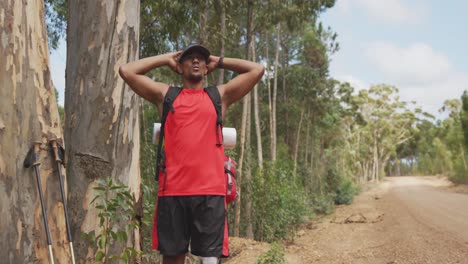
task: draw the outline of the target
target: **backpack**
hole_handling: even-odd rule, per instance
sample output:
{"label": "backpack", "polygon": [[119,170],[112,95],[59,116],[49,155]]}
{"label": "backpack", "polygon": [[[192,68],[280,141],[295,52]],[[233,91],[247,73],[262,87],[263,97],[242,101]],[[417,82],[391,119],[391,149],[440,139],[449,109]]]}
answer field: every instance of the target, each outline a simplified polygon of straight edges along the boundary
{"label": "backpack", "polygon": [[[155,178],[158,182],[160,171],[164,173],[164,183],[165,185],[167,174],[166,176],[165,163],[165,153],[163,148],[165,128],[164,128],[167,117],[170,111],[174,113],[173,103],[182,90],[182,87],[170,86],[164,98],[163,104],[163,108],[157,153],[156,166],[156,174]],[[236,162],[231,158],[225,155],[224,170],[227,184],[226,189],[226,201],[228,204],[233,202],[238,197],[236,179]],[[222,130],[223,126],[222,119],[222,108],[221,97],[216,86],[209,86],[204,89],[213,103],[215,108],[217,117],[216,126],[216,133],[217,141],[216,145],[219,146],[223,145],[223,139]]]}

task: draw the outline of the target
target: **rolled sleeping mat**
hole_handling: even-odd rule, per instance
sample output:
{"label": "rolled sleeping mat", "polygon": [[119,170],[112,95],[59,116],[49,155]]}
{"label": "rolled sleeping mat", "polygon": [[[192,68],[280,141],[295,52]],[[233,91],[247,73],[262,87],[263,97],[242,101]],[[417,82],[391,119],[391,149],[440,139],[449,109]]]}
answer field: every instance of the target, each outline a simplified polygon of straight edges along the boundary
{"label": "rolled sleeping mat", "polygon": [[[227,127],[223,127],[223,136],[224,142],[223,142],[225,150],[226,149],[231,149],[235,148],[237,136],[236,129],[234,128]],[[154,123],[153,127],[152,140],[153,144],[157,144],[159,137],[161,124],[159,123]]]}

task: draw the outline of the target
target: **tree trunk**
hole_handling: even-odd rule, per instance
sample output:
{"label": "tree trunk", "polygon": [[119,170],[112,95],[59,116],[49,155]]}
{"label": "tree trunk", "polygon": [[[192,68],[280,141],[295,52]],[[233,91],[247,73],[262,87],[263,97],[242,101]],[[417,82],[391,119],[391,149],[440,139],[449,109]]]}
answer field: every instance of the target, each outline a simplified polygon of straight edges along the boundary
{"label": "tree trunk", "polygon": [[375,180],[376,182],[378,170],[377,164],[378,166],[378,155],[377,142],[377,138],[374,130],[373,137],[373,141],[374,139],[373,146],[373,160],[372,162],[373,166],[372,175],[372,179],[373,183]]}
{"label": "tree trunk", "polygon": [[310,107],[306,116],[307,123],[306,128],[306,147],[304,153],[304,167],[307,168],[308,166],[308,158],[311,147],[309,143],[310,143],[310,122],[308,121],[310,116]]}
{"label": "tree trunk", "polygon": [[[0,195],[1,199],[0,212],[0,258],[2,263],[50,263],[48,248],[36,177],[33,168],[23,168],[23,162],[34,141],[41,142],[38,156],[40,179],[49,226],[55,263],[71,263],[59,182],[55,169],[55,164],[48,141],[56,136],[62,142],[62,134],[54,87],[51,81],[43,1],[16,0],[16,1],[0,1],[0,59],[2,63],[0,67]],[[67,178],[63,174],[65,183]]]}
{"label": "tree trunk", "polygon": [[299,149],[300,137],[302,124],[305,110],[305,107],[302,107],[301,115],[296,136],[295,148],[294,153],[294,174],[292,175],[296,175],[297,169],[297,161]]}
{"label": "tree trunk", "polygon": [[310,169],[312,172],[313,173],[315,172],[314,168],[315,152],[315,142],[316,142],[314,137],[315,125],[315,115],[313,111],[311,113],[310,124],[311,122],[311,144],[310,149],[311,147],[310,156]]}
{"label": "tree trunk", "polygon": [[[256,84],[253,89],[253,95],[254,113],[254,117],[257,141],[257,149],[258,163],[258,167],[263,170],[263,153],[262,146],[261,125],[261,121],[259,111],[258,87],[258,85]],[[253,38],[252,39],[250,47],[251,60],[256,63],[256,57],[255,42]]]}
{"label": "tree trunk", "polygon": [[[220,51],[219,55],[220,57],[224,57],[225,53],[225,47],[226,27],[226,9],[224,4],[222,0],[216,0],[216,3],[218,7],[218,9],[220,13],[220,29],[221,33],[220,44]],[[219,85],[224,83],[224,69],[219,69],[219,72],[217,84]]]}
{"label": "tree trunk", "polygon": [[[246,170],[244,186],[245,186],[245,210],[246,232],[246,237],[252,239],[253,239],[253,229],[251,219],[252,212],[251,189],[252,181],[251,183],[252,175],[252,156],[251,137],[252,118],[251,112],[252,106],[250,93],[246,96],[249,98],[249,102],[247,110],[246,145]],[[248,0],[248,13],[247,48],[247,54],[248,60],[255,61],[255,57],[254,45],[255,44],[253,27],[254,19],[253,0]],[[253,88],[256,90],[256,87]]]}
{"label": "tree trunk", "polygon": [[268,46],[269,48],[268,38],[268,34],[266,34],[266,41],[265,39],[266,46],[265,44],[266,50],[266,64],[265,68],[267,73],[267,79],[268,103],[269,114],[269,118],[270,146],[270,157],[272,161],[274,156],[274,146],[273,148],[274,140],[274,131],[273,127],[274,123],[273,118],[272,94],[272,92],[270,78],[270,72],[268,64],[269,60],[269,51]]}
{"label": "tree trunk", "polygon": [[[237,187],[238,185],[239,198],[235,205],[235,209],[234,236],[240,236],[240,219],[241,211],[240,209],[242,204],[241,201],[241,193],[239,187],[243,184],[240,177],[243,173],[244,160],[246,155],[248,156],[251,150],[250,146],[246,146],[246,140],[247,136],[250,145],[250,129],[251,121],[250,114],[251,104],[250,97],[250,93],[244,97],[243,102],[242,122],[241,129],[241,146],[239,162],[238,173],[239,175],[237,181],[238,182]],[[249,0],[247,14],[248,12],[247,35],[247,40],[246,49],[247,59],[250,59],[251,55],[250,48],[251,50],[251,41],[253,41],[252,32],[253,24],[253,2]],[[247,175],[249,173],[246,169],[246,178],[247,183],[245,186],[249,185],[248,181],[250,181],[250,175]],[[246,191],[246,200],[249,201],[248,191]],[[249,216],[250,218],[250,212],[248,212]]]}
{"label": "tree trunk", "polygon": [[[129,89],[118,75],[118,68],[121,64],[136,60],[138,56],[139,20],[139,2],[126,0],[118,1],[93,1],[79,0],[69,2],[69,16],[67,40],[68,49],[67,56],[65,106],[66,120],[65,133],[68,162],[67,172],[69,175],[71,219],[74,237],[80,237],[80,233],[99,232],[97,211],[90,203],[95,195],[94,188],[97,180],[109,178],[119,181],[128,186],[137,204],[141,206],[141,183],[139,167],[139,156],[140,142],[138,108],[139,98]],[[75,247],[79,263],[93,263],[96,246],[85,240],[80,240]],[[128,234],[129,240],[127,246],[140,250],[140,238],[138,230],[134,230],[132,234]],[[109,252],[119,252],[120,248],[112,244]]]}
{"label": "tree trunk", "polygon": [[141,112],[142,128],[141,130],[143,134],[143,142],[151,143],[150,142],[152,141],[152,137],[150,141],[149,141],[146,135],[145,131],[148,131],[146,130],[145,113],[144,109],[145,107],[145,102],[144,98],[140,98],[139,103],[140,101],[139,107]]}
{"label": "tree trunk", "polygon": [[273,96],[272,103],[272,125],[273,123],[272,129],[273,133],[272,148],[272,161],[276,161],[277,136],[277,132],[276,111],[277,92],[278,84],[278,67],[279,61],[280,39],[280,25],[278,22],[277,26],[276,47],[275,55],[274,74]]}
{"label": "tree trunk", "polygon": [[248,94],[249,99],[249,103],[247,116],[246,147],[246,156],[247,158],[245,162],[246,168],[245,178],[244,185],[246,187],[244,191],[245,197],[244,195],[245,201],[245,211],[246,233],[246,237],[253,240],[253,228],[251,220],[252,210],[252,187],[251,189],[252,183],[252,159],[251,136],[251,110],[252,106],[251,101],[251,96],[252,95]]}
{"label": "tree trunk", "polygon": [[198,43],[206,45],[205,42],[207,39],[207,34],[208,14],[209,8],[207,8],[209,4],[209,0],[201,0],[203,1],[199,1],[199,6],[200,10],[199,21],[200,30],[199,32]]}
{"label": "tree trunk", "polygon": [[242,196],[242,178],[243,174],[242,171],[244,163],[245,148],[246,134],[247,118],[248,110],[248,106],[250,102],[249,94],[244,97],[243,102],[242,123],[241,127],[240,140],[240,154],[238,168],[237,182],[237,186],[238,198],[235,204],[234,221],[234,236],[239,236],[240,232],[240,212]]}
{"label": "tree trunk", "polygon": [[[284,43],[281,43],[281,55],[282,77],[282,89],[283,99],[282,103],[288,105],[289,102],[288,99],[286,87],[286,70],[288,66],[288,52],[287,48]],[[292,151],[292,136],[290,130],[289,116],[289,112],[287,109],[284,113],[284,121],[283,119],[285,126],[285,134],[284,138],[286,143],[291,151],[290,154]],[[276,119],[275,117],[275,121],[276,123]]]}

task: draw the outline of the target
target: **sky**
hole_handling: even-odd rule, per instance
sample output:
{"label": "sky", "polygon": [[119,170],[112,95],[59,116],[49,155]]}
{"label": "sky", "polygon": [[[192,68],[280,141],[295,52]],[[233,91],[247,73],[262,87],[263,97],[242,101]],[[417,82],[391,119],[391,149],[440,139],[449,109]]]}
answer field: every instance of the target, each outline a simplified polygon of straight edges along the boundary
{"label": "sky", "polygon": [[465,12],[468,8],[468,1],[464,0],[441,1],[435,0],[337,0],[336,5],[321,16],[322,23],[337,32],[340,50],[331,57],[330,74],[335,79],[348,82],[357,89],[367,89],[372,85],[381,83],[396,86],[400,91],[401,99],[405,101],[414,101],[424,110],[438,117],[442,114],[437,113],[446,99],[460,98],[464,90],[468,90],[468,36],[466,28],[468,24],[468,17]]}
{"label": "sky", "polygon": [[[421,108],[437,117],[442,116],[438,112],[446,99],[460,98],[464,90],[468,90],[468,36],[467,32],[468,18],[465,14],[468,9],[468,0],[454,0],[448,1],[430,0],[338,0],[336,5],[321,16],[322,23],[337,32],[340,50],[332,56],[330,66],[330,75],[337,80],[350,82],[356,89],[367,89],[372,85],[381,83],[396,86],[400,91],[401,99],[405,101],[415,101]],[[50,62],[53,82],[59,91],[59,104],[63,105],[64,99],[66,52],[66,44],[62,41],[58,49],[51,52]]]}

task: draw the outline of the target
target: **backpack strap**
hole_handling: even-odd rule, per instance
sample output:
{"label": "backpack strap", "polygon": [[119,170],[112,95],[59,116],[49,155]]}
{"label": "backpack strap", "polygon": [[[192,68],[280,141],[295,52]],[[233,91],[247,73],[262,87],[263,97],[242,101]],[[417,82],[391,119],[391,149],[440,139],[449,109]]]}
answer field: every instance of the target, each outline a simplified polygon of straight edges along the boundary
{"label": "backpack strap", "polygon": [[215,86],[209,86],[205,88],[204,89],[206,93],[207,93],[211,100],[215,108],[217,116],[216,126],[217,146],[221,146],[223,141],[222,128],[223,128],[222,113],[222,106],[221,97],[218,88]]}
{"label": "backpack strap", "polygon": [[182,90],[182,87],[170,86],[164,98],[163,103],[163,108],[161,120],[161,125],[160,129],[159,142],[157,150],[156,169],[156,173],[155,178],[158,182],[160,171],[162,170],[165,174],[165,162],[161,163],[162,160],[164,160],[164,151],[162,146],[164,141],[163,142],[165,128],[165,124],[169,111],[175,112],[175,109],[173,107],[173,103]]}

